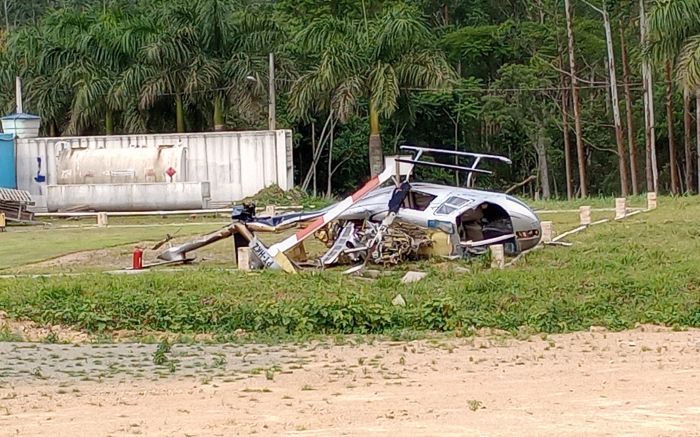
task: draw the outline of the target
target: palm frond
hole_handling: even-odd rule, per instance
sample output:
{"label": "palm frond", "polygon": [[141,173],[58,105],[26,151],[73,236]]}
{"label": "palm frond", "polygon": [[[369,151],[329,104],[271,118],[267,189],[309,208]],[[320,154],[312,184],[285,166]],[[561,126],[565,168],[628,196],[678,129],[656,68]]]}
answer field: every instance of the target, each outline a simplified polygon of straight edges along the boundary
{"label": "palm frond", "polygon": [[687,40],[678,57],[677,74],[679,82],[688,89],[696,89],[700,87],[700,35],[695,35]]}

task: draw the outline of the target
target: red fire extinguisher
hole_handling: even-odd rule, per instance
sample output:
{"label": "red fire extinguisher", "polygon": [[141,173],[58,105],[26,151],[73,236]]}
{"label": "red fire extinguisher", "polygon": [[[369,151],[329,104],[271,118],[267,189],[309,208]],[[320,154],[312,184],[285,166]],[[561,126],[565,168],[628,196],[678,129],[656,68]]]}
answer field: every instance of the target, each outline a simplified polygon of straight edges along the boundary
{"label": "red fire extinguisher", "polygon": [[132,259],[132,269],[135,270],[139,270],[143,268],[143,252],[141,248],[137,247],[135,247],[133,252]]}

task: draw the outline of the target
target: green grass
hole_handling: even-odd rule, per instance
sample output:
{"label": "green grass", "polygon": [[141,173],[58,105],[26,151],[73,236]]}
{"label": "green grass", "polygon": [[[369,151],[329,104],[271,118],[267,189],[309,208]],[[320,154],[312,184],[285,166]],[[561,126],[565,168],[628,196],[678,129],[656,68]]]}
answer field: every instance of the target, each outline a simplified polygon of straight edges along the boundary
{"label": "green grass", "polygon": [[[566,332],[596,325],[618,330],[631,327],[638,323],[653,323],[674,326],[700,326],[700,253],[697,249],[700,198],[661,199],[660,209],[621,221],[598,225],[567,239],[575,243],[572,248],[548,247],[528,255],[517,267],[500,271],[485,269],[486,261],[471,262],[469,274],[453,272],[454,263],[435,260],[403,266],[374,281],[345,277],[334,271],[293,275],[270,271],[247,274],[212,268],[198,268],[175,274],[153,272],[127,277],[96,274],[87,276],[0,280],[0,308],[12,317],[34,320],[40,323],[72,325],[95,333],[120,329],[167,331],[186,334],[207,332],[229,336],[238,329],[269,337],[301,337],[312,334],[391,334],[434,331],[471,332],[473,328],[490,327],[512,331]],[[428,278],[408,286],[400,283],[401,276],[407,268],[429,271]],[[390,301],[400,292],[408,305],[396,308]]]}
{"label": "green grass", "polygon": [[62,255],[80,251],[108,248],[141,241],[156,241],[162,239],[166,233],[173,233],[179,229],[178,236],[198,234],[216,229],[217,225],[203,223],[180,228],[176,225],[160,225],[148,227],[130,227],[126,228],[114,227],[101,228],[93,227],[67,228],[40,228],[12,227],[6,232],[0,234],[0,270],[49,259]]}

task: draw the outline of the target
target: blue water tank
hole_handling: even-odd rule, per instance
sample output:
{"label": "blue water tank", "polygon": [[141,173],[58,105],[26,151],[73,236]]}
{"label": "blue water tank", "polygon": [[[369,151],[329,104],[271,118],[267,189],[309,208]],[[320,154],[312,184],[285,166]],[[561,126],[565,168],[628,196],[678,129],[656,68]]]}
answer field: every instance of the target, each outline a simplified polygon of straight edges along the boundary
{"label": "blue water tank", "polygon": [[13,136],[12,134],[0,134],[0,187],[15,189],[17,188],[16,177],[16,169],[15,148]]}

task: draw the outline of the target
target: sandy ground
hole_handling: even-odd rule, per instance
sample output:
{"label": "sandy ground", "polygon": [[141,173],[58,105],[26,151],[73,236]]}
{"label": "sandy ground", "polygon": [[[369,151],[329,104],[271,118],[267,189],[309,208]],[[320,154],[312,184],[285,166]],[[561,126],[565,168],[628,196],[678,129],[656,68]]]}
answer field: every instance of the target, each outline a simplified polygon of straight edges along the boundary
{"label": "sandy ground", "polygon": [[500,336],[363,344],[325,344],[270,346],[212,345],[174,345],[159,366],[152,363],[157,345],[141,344],[65,345],[17,343],[0,343],[0,436],[121,436],[125,435],[174,436],[287,435],[291,436],[384,435],[418,436],[481,435],[700,435],[700,331],[672,332],[661,328],[643,327],[619,334],[600,331],[517,340]]}

